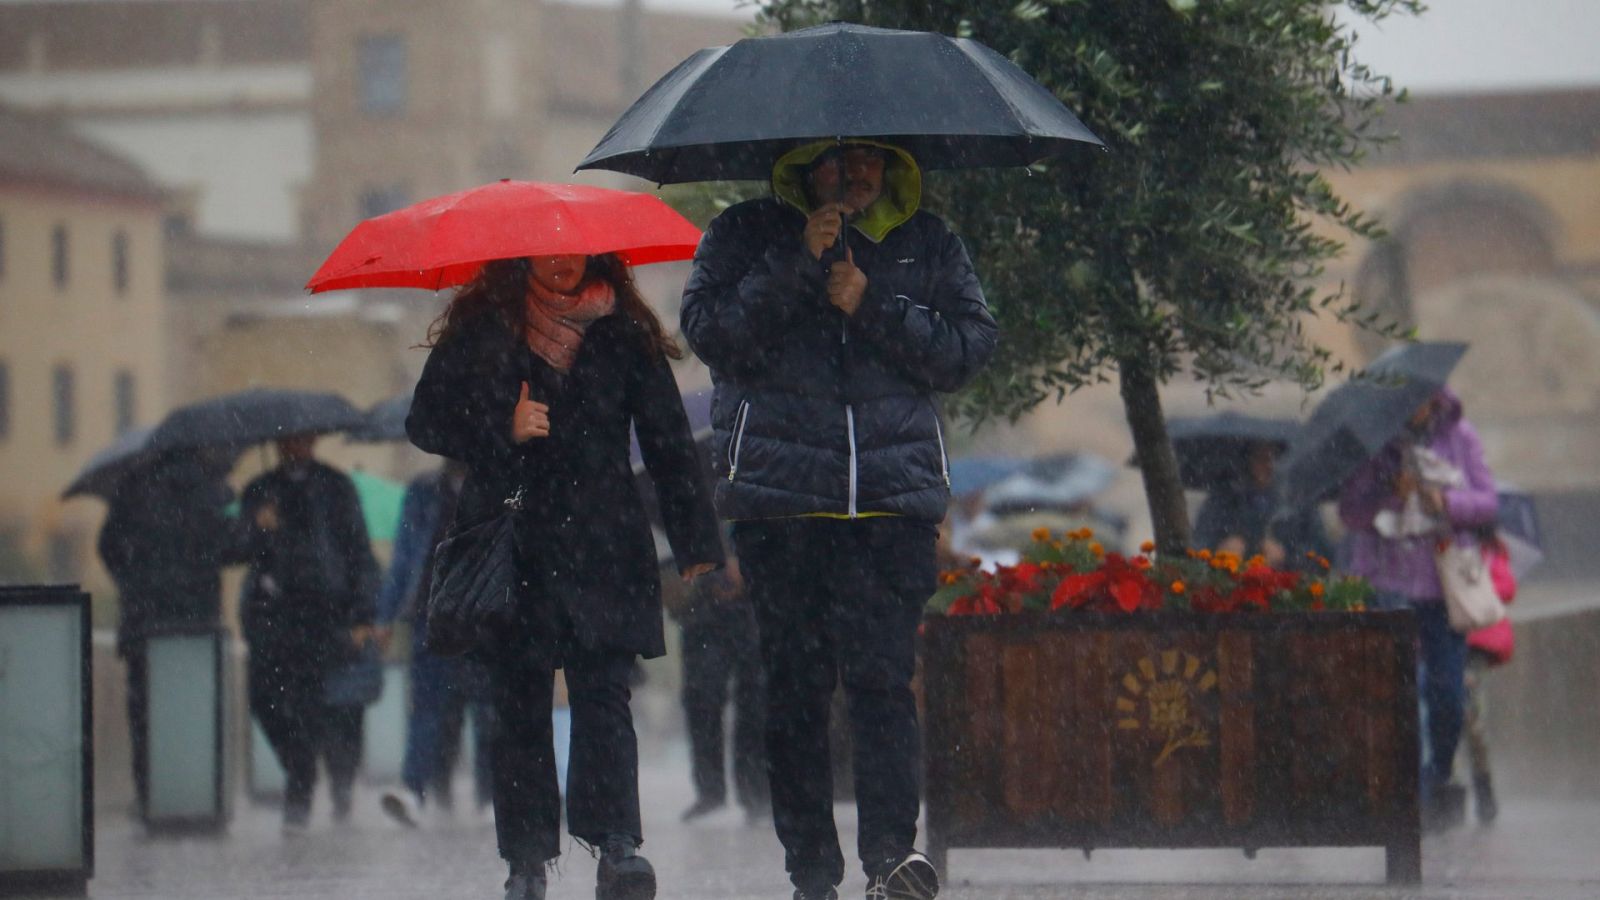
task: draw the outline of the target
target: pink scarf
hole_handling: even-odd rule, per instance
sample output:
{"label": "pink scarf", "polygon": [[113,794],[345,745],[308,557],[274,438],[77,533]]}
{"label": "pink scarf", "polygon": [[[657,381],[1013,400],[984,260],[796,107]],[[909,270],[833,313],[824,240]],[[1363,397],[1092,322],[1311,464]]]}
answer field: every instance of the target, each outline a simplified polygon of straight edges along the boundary
{"label": "pink scarf", "polygon": [[563,373],[569,371],[577,355],[587,328],[595,321],[614,312],[616,300],[612,285],[598,278],[585,283],[575,294],[564,294],[548,289],[531,279],[526,303],[527,323],[525,338],[530,348],[554,368]]}

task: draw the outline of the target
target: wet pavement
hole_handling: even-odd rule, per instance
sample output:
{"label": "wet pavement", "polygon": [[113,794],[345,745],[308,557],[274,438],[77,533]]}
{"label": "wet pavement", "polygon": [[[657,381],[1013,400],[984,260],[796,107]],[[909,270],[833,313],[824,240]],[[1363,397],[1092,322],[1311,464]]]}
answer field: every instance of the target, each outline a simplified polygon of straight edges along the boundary
{"label": "wet pavement", "polygon": [[[1197,900],[1292,898],[1600,898],[1599,804],[1573,805],[1509,797],[1493,828],[1468,827],[1425,844],[1425,882],[1420,888],[1392,889],[1382,885],[1383,858],[1380,850],[1263,850],[1253,862],[1236,851],[1099,851],[1087,862],[1079,851],[953,851],[944,897],[959,900],[1191,898]],[[466,812],[413,832],[394,826],[379,812],[377,788],[363,788],[353,822],[336,828],[321,802],[309,833],[298,837],[282,837],[274,809],[241,803],[225,836],[154,839],[130,819],[101,813],[97,838],[97,867],[89,892],[96,898],[293,898],[297,900],[432,900],[436,898],[499,898],[503,876],[489,819]],[[677,814],[689,804],[686,752],[675,742],[646,757],[642,781],[647,835],[643,851],[659,869],[662,899],[691,898],[782,900],[789,897],[780,849],[767,822],[750,823],[730,809],[691,825],[679,825]],[[551,900],[592,898],[595,862],[571,843],[550,892]],[[861,897],[865,883],[854,871],[840,889],[843,897]],[[838,811],[849,856],[853,807],[842,805]]]}

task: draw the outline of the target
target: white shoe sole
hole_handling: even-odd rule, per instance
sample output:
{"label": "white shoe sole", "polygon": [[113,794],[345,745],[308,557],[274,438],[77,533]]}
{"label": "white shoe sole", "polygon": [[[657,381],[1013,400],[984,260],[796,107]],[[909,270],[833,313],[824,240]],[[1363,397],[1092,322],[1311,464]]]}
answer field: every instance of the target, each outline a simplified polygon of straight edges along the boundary
{"label": "white shoe sole", "polygon": [[884,886],[889,900],[932,900],[939,894],[940,880],[936,869],[926,857],[919,853],[913,853],[886,876]]}

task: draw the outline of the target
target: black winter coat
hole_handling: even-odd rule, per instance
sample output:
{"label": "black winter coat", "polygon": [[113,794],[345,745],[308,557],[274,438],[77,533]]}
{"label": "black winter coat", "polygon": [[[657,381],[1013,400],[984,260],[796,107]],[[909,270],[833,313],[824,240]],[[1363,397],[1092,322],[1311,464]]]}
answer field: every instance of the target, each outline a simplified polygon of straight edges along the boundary
{"label": "black winter coat", "polygon": [[[347,637],[351,627],[373,624],[379,573],[354,485],[346,475],[320,462],[280,466],[258,477],[244,489],[240,516],[251,529],[250,566],[243,589],[242,628],[254,654],[289,654],[314,666],[328,666],[352,659],[355,649]],[[257,511],[270,502],[276,508],[280,526],[270,531],[254,527]]]}
{"label": "black winter coat", "polygon": [[121,481],[109,502],[109,511],[98,540],[99,553],[119,592],[119,647],[166,626],[219,625],[222,566],[245,561],[245,528],[224,513],[234,494],[212,467],[190,456],[176,455]]}
{"label": "black winter coat", "polygon": [[805,216],[773,197],[733,206],[713,220],[700,243],[682,305],[682,329],[694,351],[710,365],[715,383],[713,417],[718,509],[729,519],[756,519],[821,513],[848,516],[885,512],[936,523],[943,518],[949,497],[948,464],[935,392],[953,392],[966,384],[991,356],[998,332],[963,244],[936,216],[919,211],[876,244],[854,229],[846,229],[854,261],[869,281],[858,313],[849,318],[827,302],[825,265],[811,256],[802,243]]}
{"label": "black winter coat", "polygon": [[[586,647],[657,656],[665,653],[659,577],[653,538],[630,468],[630,427],[636,431],[644,463],[656,486],[667,534],[680,569],[723,561],[710,494],[701,475],[691,431],[667,358],[645,350],[643,329],[619,312],[591,324],[570,372],[563,376],[534,354],[498,315],[488,312],[470,320],[432,350],[414,395],[406,431],[414,444],[427,452],[462,460],[470,467],[453,522],[460,528],[492,516],[519,486],[525,493],[518,524],[518,563],[534,591],[543,591],[568,614],[577,640]],[[523,380],[530,383],[530,397],[550,406],[551,435],[516,445],[511,438],[512,417]]]}

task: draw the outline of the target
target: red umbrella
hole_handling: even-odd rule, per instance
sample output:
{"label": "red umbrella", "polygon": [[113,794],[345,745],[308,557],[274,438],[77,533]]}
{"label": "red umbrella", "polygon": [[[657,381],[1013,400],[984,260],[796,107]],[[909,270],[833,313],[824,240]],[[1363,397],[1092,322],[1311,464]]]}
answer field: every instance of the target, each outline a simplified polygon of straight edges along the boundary
{"label": "red umbrella", "polygon": [[312,293],[365,287],[412,287],[436,290],[468,283],[488,260],[538,255],[616,253],[632,266],[692,258],[701,231],[659,199],[645,194],[576,185],[503,180],[480,187],[431,199],[361,222],[345,237],[306,285]]}

